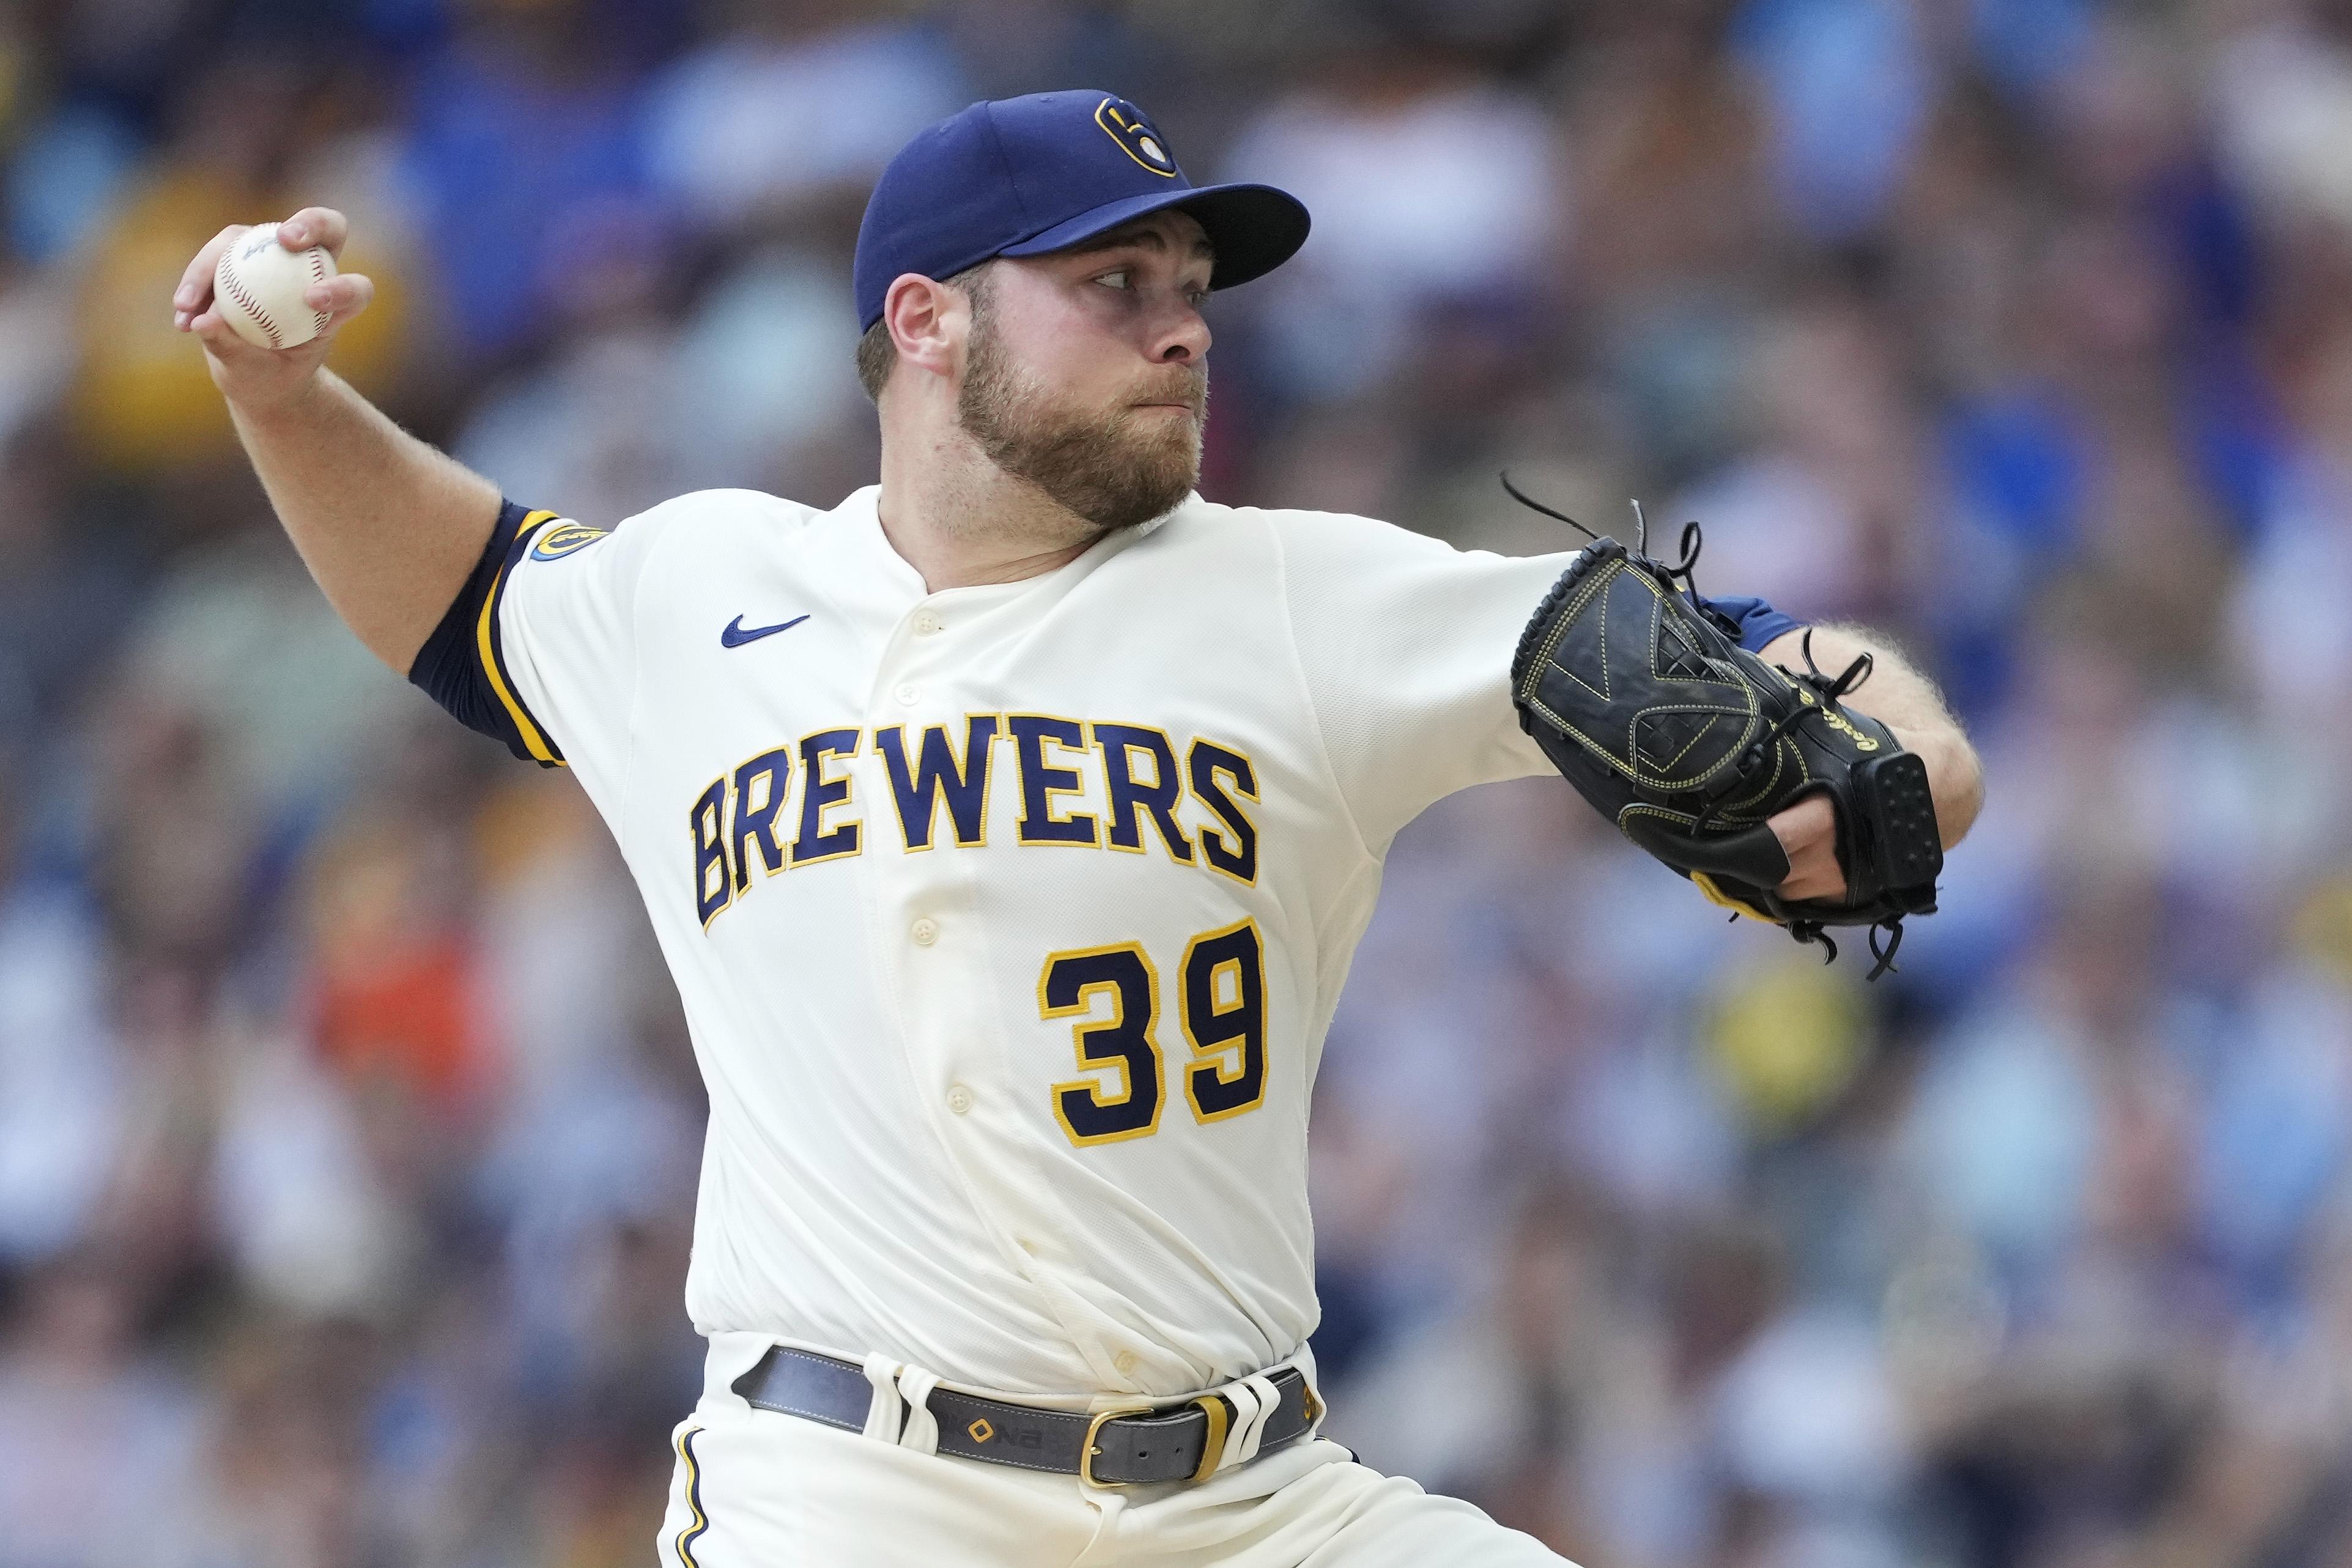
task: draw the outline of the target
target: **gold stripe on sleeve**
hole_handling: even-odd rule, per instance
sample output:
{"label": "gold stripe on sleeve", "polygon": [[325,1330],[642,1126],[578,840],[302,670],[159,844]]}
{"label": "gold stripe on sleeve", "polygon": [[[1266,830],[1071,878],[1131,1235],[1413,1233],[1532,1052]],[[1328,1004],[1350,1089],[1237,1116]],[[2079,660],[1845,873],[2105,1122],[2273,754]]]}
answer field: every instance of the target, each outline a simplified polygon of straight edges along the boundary
{"label": "gold stripe on sleeve", "polygon": [[[508,711],[532,757],[541,762],[562,765],[562,761],[514,693],[500,663],[492,622],[501,601],[505,577],[512,561],[501,565],[499,575],[485,598],[477,628],[478,655],[495,692]],[[540,510],[528,514],[518,535],[519,542],[558,517],[554,511]]]}

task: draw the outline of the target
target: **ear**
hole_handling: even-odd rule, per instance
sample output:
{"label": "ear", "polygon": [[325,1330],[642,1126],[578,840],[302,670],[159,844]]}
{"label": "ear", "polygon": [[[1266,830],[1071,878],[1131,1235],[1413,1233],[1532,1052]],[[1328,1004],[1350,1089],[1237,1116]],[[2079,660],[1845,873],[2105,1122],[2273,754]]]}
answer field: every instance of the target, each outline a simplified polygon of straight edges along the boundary
{"label": "ear", "polygon": [[959,292],[924,276],[909,273],[896,278],[886,294],[883,316],[904,368],[918,369],[942,376],[953,375],[970,323],[970,302]]}

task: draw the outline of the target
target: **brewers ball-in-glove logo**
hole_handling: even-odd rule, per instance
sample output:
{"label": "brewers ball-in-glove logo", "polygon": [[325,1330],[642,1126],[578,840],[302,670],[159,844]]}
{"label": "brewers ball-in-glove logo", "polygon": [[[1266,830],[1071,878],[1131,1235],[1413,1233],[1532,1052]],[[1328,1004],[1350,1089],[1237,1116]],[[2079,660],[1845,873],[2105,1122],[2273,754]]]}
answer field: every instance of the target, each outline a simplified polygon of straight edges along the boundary
{"label": "brewers ball-in-glove logo", "polygon": [[[1834,678],[1813,668],[1808,631],[1803,673],[1769,666],[1738,645],[1737,626],[1698,598],[1690,583],[1697,539],[1696,523],[1685,531],[1683,562],[1672,568],[1604,536],[1579,554],[1537,611],[1518,645],[1510,677],[1523,727],[1580,794],[1641,847],[1692,880],[1713,901],[1835,950],[1823,927],[1869,926],[1875,976],[1891,966],[1905,917],[1934,913],[1942,854],[1927,768],[1881,722],[1839,703],[1870,672],[1867,654]],[[1837,859],[1848,884],[1843,900],[1783,900],[1777,891],[1790,865],[1769,818],[1812,793],[1827,794],[1835,811]],[[1574,521],[1512,490],[1514,497],[1570,523]]]}
{"label": "brewers ball-in-glove logo", "polygon": [[1180,171],[1163,138],[1141,110],[1121,98],[1106,98],[1096,110],[1096,121],[1135,162],[1157,175],[1175,178]]}
{"label": "brewers ball-in-glove logo", "polygon": [[556,560],[572,553],[606,536],[610,531],[592,528],[573,522],[565,522],[550,529],[539,538],[530,552],[530,559],[545,562]]}

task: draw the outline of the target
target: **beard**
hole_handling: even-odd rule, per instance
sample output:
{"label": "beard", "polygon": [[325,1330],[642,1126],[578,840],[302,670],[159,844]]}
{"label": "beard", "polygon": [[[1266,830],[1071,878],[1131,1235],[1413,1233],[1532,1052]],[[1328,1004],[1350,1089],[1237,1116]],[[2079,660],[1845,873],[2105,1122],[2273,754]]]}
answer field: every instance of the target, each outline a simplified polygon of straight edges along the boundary
{"label": "beard", "polygon": [[[1130,389],[1129,395],[1109,408],[1079,409],[1055,400],[1005,353],[988,317],[983,296],[975,299],[964,382],[959,392],[959,421],[999,469],[1036,488],[1060,506],[1092,525],[1097,538],[1149,521],[1179,505],[1198,482],[1208,392],[1205,368],[1170,365]],[[1134,408],[1137,403],[1181,403],[1194,410],[1191,419],[1172,420]]]}

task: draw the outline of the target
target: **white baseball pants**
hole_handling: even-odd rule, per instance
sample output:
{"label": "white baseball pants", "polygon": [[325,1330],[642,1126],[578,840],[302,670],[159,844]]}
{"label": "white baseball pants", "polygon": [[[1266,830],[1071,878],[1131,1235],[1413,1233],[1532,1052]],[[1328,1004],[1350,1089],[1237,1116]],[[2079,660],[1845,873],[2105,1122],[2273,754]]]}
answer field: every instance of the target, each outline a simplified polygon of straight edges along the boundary
{"label": "white baseball pants", "polygon": [[1074,1478],[923,1453],[782,1413],[756,1410],[727,1394],[707,1397],[672,1436],[677,1465],[659,1545],[663,1568],[1528,1568],[1566,1562],[1528,1535],[1500,1526],[1475,1507],[1359,1466],[1339,1444],[1309,1438],[1203,1481],[1091,1490]]}

